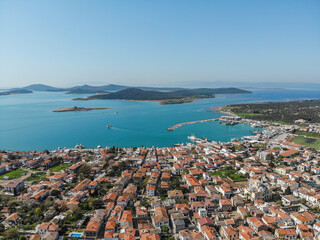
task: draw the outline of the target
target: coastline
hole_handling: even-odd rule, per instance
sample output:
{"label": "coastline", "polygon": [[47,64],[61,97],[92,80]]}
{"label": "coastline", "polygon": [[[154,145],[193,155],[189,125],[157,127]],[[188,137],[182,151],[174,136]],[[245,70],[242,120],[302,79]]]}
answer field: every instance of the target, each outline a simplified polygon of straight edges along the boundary
{"label": "coastline", "polygon": [[76,112],[81,111],[85,111],[100,110],[111,109],[109,108],[86,108],[78,107],[75,107],[71,108],[61,108],[51,111],[54,112],[69,112],[74,111]]}
{"label": "coastline", "polygon": [[230,116],[237,117],[239,116],[231,112],[222,111],[222,107],[211,107],[210,109],[216,110],[213,112],[217,112],[225,114]]}
{"label": "coastline", "polygon": [[[168,101],[173,99],[159,100],[143,100],[125,99],[99,99],[81,98],[76,98],[71,100],[76,101],[82,101],[99,100],[106,100],[110,101],[114,100],[119,101],[129,101],[146,102],[155,102],[160,104],[161,105],[173,105],[180,104],[191,103],[196,101],[200,99],[201,98],[196,98],[191,101],[180,102],[172,103],[163,103],[163,101]],[[173,100],[175,100],[174,98]]]}

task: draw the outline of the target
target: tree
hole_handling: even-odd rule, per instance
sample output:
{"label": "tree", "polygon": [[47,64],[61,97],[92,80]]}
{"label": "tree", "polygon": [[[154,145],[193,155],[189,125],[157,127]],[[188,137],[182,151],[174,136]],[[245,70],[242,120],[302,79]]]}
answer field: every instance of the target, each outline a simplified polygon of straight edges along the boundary
{"label": "tree", "polygon": [[34,212],[36,216],[37,215],[39,215],[37,216],[42,215],[42,211],[40,207],[39,207],[37,208],[36,208]]}
{"label": "tree", "polygon": [[91,209],[97,209],[101,208],[102,204],[102,203],[101,199],[95,198],[90,197],[88,200],[88,204]]}
{"label": "tree", "polygon": [[61,192],[57,189],[52,189],[50,192],[50,196],[60,196],[61,194]]}
{"label": "tree", "polygon": [[273,161],[270,161],[269,163],[269,167],[272,168],[276,167],[275,166],[275,163],[274,165]]}
{"label": "tree", "polygon": [[169,232],[169,228],[166,226],[162,226],[161,228],[161,232],[169,233],[167,232]]}
{"label": "tree", "polygon": [[9,229],[4,232],[5,239],[17,239],[19,237],[19,233],[17,229],[15,228],[11,228]]}
{"label": "tree", "polygon": [[284,194],[285,195],[290,195],[291,194],[291,190],[289,186],[285,189]]}
{"label": "tree", "polygon": [[79,170],[79,176],[80,180],[82,180],[86,178],[89,178],[90,176],[91,171],[91,167],[86,164],[84,164]]}
{"label": "tree", "polygon": [[184,169],[182,172],[182,175],[189,174],[189,170],[188,169]]}

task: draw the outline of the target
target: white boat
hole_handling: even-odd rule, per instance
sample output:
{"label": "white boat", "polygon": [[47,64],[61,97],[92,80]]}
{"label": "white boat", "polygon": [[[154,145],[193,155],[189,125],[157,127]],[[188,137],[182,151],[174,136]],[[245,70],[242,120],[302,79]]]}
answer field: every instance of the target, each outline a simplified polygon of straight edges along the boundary
{"label": "white boat", "polygon": [[189,139],[193,141],[197,139],[195,135],[190,135],[192,136],[188,136],[188,140]]}
{"label": "white boat", "polygon": [[112,126],[110,125],[106,125],[107,128],[112,128]]}

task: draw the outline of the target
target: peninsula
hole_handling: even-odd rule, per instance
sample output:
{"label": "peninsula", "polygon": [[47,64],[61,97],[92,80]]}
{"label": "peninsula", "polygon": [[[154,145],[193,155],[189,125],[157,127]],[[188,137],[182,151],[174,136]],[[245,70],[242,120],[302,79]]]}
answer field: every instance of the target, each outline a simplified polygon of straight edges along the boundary
{"label": "peninsula", "polygon": [[234,104],[225,106],[220,109],[221,112],[226,113],[231,113],[235,114],[240,117],[255,120],[260,120],[272,122],[277,122],[283,124],[293,124],[297,120],[301,119],[307,122],[312,123],[320,123],[320,99],[316,99],[314,100],[291,101],[285,102],[266,102],[256,103]]}
{"label": "peninsula", "polygon": [[78,111],[84,111],[99,110],[110,109],[108,108],[92,108],[78,107],[74,106],[76,107],[66,108],[60,108],[52,111],[55,112],[63,112]]}

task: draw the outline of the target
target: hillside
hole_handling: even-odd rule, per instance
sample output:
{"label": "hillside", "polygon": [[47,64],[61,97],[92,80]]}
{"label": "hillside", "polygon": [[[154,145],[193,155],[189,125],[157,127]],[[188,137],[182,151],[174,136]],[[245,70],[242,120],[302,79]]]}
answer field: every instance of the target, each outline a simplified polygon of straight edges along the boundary
{"label": "hillside", "polygon": [[148,90],[144,90],[136,88],[130,88],[128,89],[121,90],[117,92],[106,94],[98,94],[90,96],[85,98],[75,99],[76,100],[89,100],[96,99],[109,100],[116,99],[129,100],[152,101],[161,101],[161,104],[174,104],[190,102],[194,101],[195,99],[208,98],[214,98],[215,94],[219,94],[221,93],[225,94],[244,93],[251,93],[240,89],[231,88],[217,89],[210,89],[206,88],[200,89],[188,89],[165,92]]}
{"label": "hillside", "polygon": [[136,88],[128,88],[114,93],[104,94],[89,96],[88,99],[114,99],[135,100],[151,100],[151,101],[156,100],[175,99],[184,97],[181,95],[176,95],[172,92],[168,92],[148,91]]}
{"label": "hillside", "polygon": [[312,123],[320,123],[320,99],[315,100],[294,101],[288,102],[267,102],[261,103],[239,104],[229,105],[221,109],[224,111],[229,111],[236,114],[241,117],[250,119],[270,121],[288,123],[294,123],[294,121],[300,119],[304,119]]}
{"label": "hillside", "polygon": [[35,91],[51,91],[49,92],[56,91],[64,91],[64,89],[60,88],[52,87],[47,85],[39,84],[34,84],[21,88],[24,89]]}

